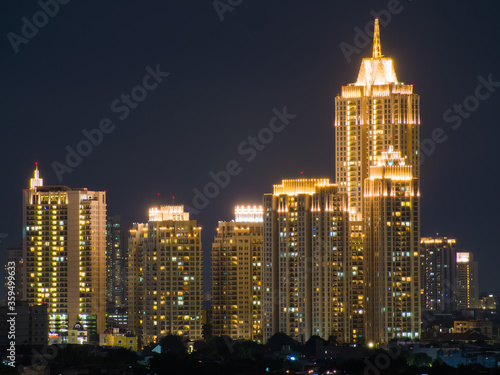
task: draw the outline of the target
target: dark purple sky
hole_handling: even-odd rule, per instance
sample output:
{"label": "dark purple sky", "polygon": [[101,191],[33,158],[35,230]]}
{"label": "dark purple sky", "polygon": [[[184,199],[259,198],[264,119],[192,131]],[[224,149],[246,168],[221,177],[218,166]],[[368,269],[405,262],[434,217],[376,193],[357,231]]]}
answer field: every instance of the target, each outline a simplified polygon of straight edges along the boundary
{"label": "dark purple sky", "polygon": [[[308,177],[334,177],[334,99],[341,86],[356,80],[361,59],[371,55],[371,43],[346,59],[340,44],[355,46],[355,26],[363,30],[375,12],[384,11],[381,17],[382,54],[394,58],[399,81],[414,84],[414,91],[421,95],[422,140],[429,138],[437,127],[448,137],[426,159],[421,168],[422,235],[438,234],[456,237],[459,249],[473,251],[479,262],[480,290],[500,290],[498,231],[500,204],[494,192],[499,183],[498,152],[500,86],[480,89],[481,100],[474,100],[480,76],[500,82],[499,15],[500,5],[495,2],[409,0],[395,1],[298,1],[230,0],[234,5],[219,18],[212,1],[69,1],[51,18],[45,20],[36,1],[6,1],[0,14],[1,98],[0,122],[2,126],[0,198],[0,235],[0,249],[21,243],[22,211],[22,189],[27,186],[36,160],[46,184],[60,184],[51,163],[65,163],[67,145],[74,148],[85,138],[81,131],[97,128],[102,119],[109,118],[115,128],[70,172],[62,174],[62,185],[107,191],[108,212],[122,215],[126,228],[134,221],[144,222],[150,205],[175,201],[193,206],[193,188],[202,190],[211,179],[209,173],[225,169],[228,162],[235,159],[242,169],[195,218],[204,229],[205,285],[209,285],[209,250],[218,220],[231,220],[234,204],[260,203],[262,195],[283,178]],[[238,153],[239,145],[266,127],[274,116],[273,108],[284,109],[297,116],[248,162],[251,154]],[[135,89],[135,97],[148,96],[127,114],[118,99],[142,83],[149,65],[154,71],[159,63],[159,70],[170,73],[158,86],[151,80],[145,82],[152,90]],[[465,101],[468,108],[459,127],[455,120],[444,121],[443,115]],[[23,17],[32,22],[35,14],[38,30],[25,29],[26,38],[22,40]],[[393,11],[389,22],[386,17],[389,8]]]}

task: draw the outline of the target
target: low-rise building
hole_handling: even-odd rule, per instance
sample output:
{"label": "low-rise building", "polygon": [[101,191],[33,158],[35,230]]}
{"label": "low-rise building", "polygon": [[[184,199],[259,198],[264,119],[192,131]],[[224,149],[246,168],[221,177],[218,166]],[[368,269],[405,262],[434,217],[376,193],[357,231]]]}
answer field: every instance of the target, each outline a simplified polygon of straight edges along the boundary
{"label": "low-rise building", "polygon": [[87,344],[88,342],[88,331],[84,329],[83,325],[78,322],[74,325],[73,329],[68,330],[67,343],[70,344]]}
{"label": "low-rise building", "polygon": [[126,333],[120,332],[118,328],[114,328],[113,330],[107,332],[99,335],[99,345],[101,346],[120,347],[134,351],[138,351],[138,341],[137,336],[135,336],[129,332]]}
{"label": "low-rise building", "polygon": [[481,320],[475,319],[473,320],[462,320],[454,321],[454,333],[464,333],[468,331],[472,331],[477,332],[491,339],[493,335],[493,323],[488,320]]}

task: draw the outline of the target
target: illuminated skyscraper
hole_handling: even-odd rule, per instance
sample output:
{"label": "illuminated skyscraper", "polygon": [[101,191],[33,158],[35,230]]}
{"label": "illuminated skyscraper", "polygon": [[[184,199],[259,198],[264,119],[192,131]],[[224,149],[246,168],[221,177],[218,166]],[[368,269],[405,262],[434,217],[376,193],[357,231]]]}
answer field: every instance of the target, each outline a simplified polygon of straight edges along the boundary
{"label": "illuminated skyscraper", "polygon": [[456,252],[457,276],[457,287],[458,309],[476,308],[480,308],[478,278],[478,263],[474,260],[473,253],[469,252]]}
{"label": "illuminated skyscraper", "polygon": [[418,182],[413,176],[411,165],[405,165],[405,160],[389,146],[389,152],[382,152],[376,166],[370,167],[370,178],[365,180],[364,212],[366,296],[366,338],[368,342],[386,343],[392,339],[405,337],[415,339],[420,337],[420,322],[421,318],[419,280],[419,204],[420,200]]}
{"label": "illuminated skyscraper", "polygon": [[133,223],[133,227],[129,232],[126,260],[127,267],[126,276],[127,281],[126,296],[126,303],[128,314],[128,327],[139,339],[139,343],[142,344],[142,327],[143,309],[145,294],[144,278],[145,270],[145,248],[147,247],[148,223]]}
{"label": "illuminated skyscraper", "polygon": [[365,283],[368,262],[365,255],[365,241],[366,237],[364,225],[365,199],[367,185],[363,182],[370,177],[370,167],[376,166],[383,153],[388,151],[390,146],[399,153],[406,166],[411,166],[412,177],[419,183],[419,157],[418,153],[420,120],[420,100],[418,95],[413,93],[413,86],[399,82],[394,68],[393,59],[382,56],[378,18],[375,19],[373,50],[372,58],[363,58],[356,82],[343,86],[341,94],[336,97],[335,102],[336,109],[335,114],[336,179],[340,192],[347,194],[350,217],[350,272],[353,276],[350,300],[351,305],[352,341],[363,341],[364,332],[367,322],[362,318],[365,307],[367,289]]}
{"label": "illuminated skyscraper", "polygon": [[105,331],[106,296],[106,192],[90,191],[84,188],[74,189],[63,186],[44,186],[37,167],[28,189],[25,189],[23,195],[23,249],[25,264],[24,296],[30,305],[38,305],[46,303],[49,320],[49,332],[55,334],[66,332],[79,321],[91,333],[101,333]]}
{"label": "illuminated skyscraper", "polygon": [[427,237],[421,239],[420,265],[421,273],[420,277],[421,283],[421,292],[422,310],[432,311],[449,312],[456,311],[457,307],[457,297],[456,288],[457,284],[456,275],[456,251],[455,246],[456,240],[445,237]]}
{"label": "illuminated skyscraper", "polygon": [[336,147],[336,177],[340,192],[347,193],[351,220],[362,221],[364,188],[364,180],[369,177],[369,167],[377,164],[377,158],[391,146],[400,153],[406,164],[412,166],[413,177],[419,179],[419,158],[418,154],[420,119],[420,96],[413,93],[413,85],[407,85],[398,81],[392,59],[382,55],[378,20],[376,18],[372,58],[363,58],[357,81],[342,87],[342,94],[336,97],[335,125]]}
{"label": "illuminated skyscraper", "polygon": [[235,207],[235,221],[219,223],[212,247],[212,333],[217,336],[227,335],[234,339],[244,339],[262,342],[262,257],[263,235],[263,211],[262,206]]}
{"label": "illuminated skyscraper", "polygon": [[349,261],[347,245],[348,221],[347,200],[345,194],[339,193],[337,184],[330,184],[329,179],[301,179],[299,180],[283,180],[281,185],[274,185],[273,194],[264,194],[264,291],[264,341],[268,340],[274,333],[282,332],[301,342],[306,342],[313,334],[328,339],[332,334],[341,342],[350,342],[349,313]]}
{"label": "illuminated skyscraper", "polygon": [[130,328],[140,337],[142,345],[156,343],[160,338],[169,334],[180,335],[187,339],[197,340],[202,338],[201,316],[202,304],[202,260],[201,227],[197,227],[196,220],[189,220],[189,212],[184,212],[184,206],[161,206],[149,209],[149,222],[144,224],[135,224],[130,231],[128,250],[128,304]]}

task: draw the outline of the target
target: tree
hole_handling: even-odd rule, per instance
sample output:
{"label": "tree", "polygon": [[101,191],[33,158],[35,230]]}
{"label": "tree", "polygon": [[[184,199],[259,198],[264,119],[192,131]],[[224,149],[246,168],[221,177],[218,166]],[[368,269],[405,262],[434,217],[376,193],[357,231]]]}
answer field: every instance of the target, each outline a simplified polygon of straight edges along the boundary
{"label": "tree", "polygon": [[431,357],[424,353],[417,353],[413,355],[413,359],[412,364],[416,366],[416,367],[429,366],[432,362],[433,361]]}
{"label": "tree", "polygon": [[332,345],[336,346],[338,344],[338,340],[337,336],[331,335],[330,335],[327,341],[328,341],[328,345]]}
{"label": "tree", "polygon": [[161,348],[162,353],[173,353],[179,355],[183,355],[187,353],[185,345],[180,336],[176,335],[167,335],[160,340],[159,344]]}
{"label": "tree", "polygon": [[278,351],[282,350],[284,346],[291,346],[289,347],[294,348],[298,347],[298,343],[293,339],[289,336],[284,333],[280,332],[279,332],[275,334],[267,341],[267,346],[274,351]]}
{"label": "tree", "polygon": [[322,343],[326,346],[326,342],[320,336],[314,335],[310,337],[310,338],[305,344],[303,348],[303,353],[307,356],[315,356],[316,354],[316,346],[318,341],[324,342]]}

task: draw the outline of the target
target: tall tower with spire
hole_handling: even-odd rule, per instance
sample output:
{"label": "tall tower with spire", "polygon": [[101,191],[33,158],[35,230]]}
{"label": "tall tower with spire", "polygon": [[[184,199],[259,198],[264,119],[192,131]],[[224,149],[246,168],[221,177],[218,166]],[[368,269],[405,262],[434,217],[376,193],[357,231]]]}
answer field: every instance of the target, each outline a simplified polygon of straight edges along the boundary
{"label": "tall tower with spire", "polygon": [[420,96],[413,93],[413,85],[408,85],[398,81],[392,58],[382,56],[378,18],[375,23],[372,58],[363,58],[356,82],[342,87],[342,93],[335,98],[336,112],[335,116],[336,166],[336,179],[342,192],[349,193],[349,208],[352,220],[362,220],[363,207],[362,202],[364,188],[362,183],[369,175],[369,167],[376,164],[376,159],[392,145],[396,151],[400,151],[407,164],[412,166],[414,176],[419,179],[419,157],[418,153],[420,118]]}
{"label": "tall tower with spire", "polygon": [[[418,191],[419,179],[419,157],[418,150],[420,126],[420,96],[413,93],[413,85],[408,85],[398,81],[393,60],[382,55],[379,22],[378,17],[375,21],[372,57],[363,58],[356,82],[343,86],[341,93],[335,98],[335,148],[336,178],[340,192],[347,194],[350,220],[350,241],[352,286],[351,293],[352,328],[354,341],[365,341],[366,318],[365,314],[366,292],[366,256],[365,198],[366,194],[364,181],[370,177],[370,168],[376,165],[390,147],[399,154],[406,166],[411,166],[412,177],[416,180]],[[416,218],[417,232],[419,224],[419,214]]]}

